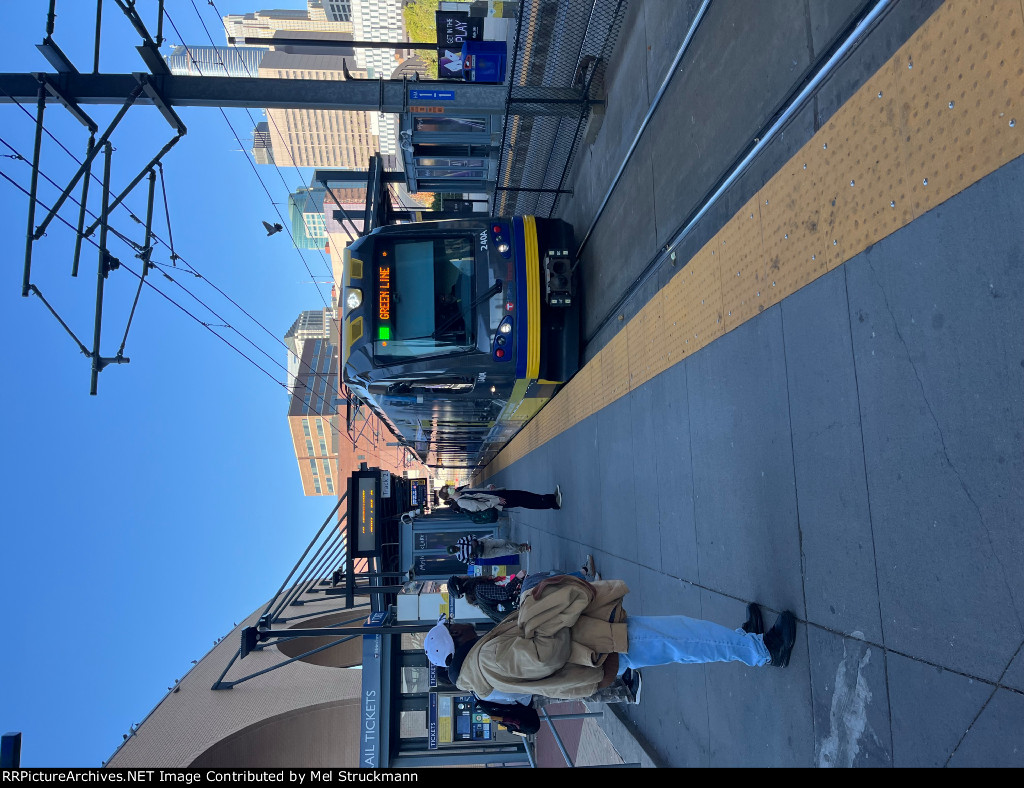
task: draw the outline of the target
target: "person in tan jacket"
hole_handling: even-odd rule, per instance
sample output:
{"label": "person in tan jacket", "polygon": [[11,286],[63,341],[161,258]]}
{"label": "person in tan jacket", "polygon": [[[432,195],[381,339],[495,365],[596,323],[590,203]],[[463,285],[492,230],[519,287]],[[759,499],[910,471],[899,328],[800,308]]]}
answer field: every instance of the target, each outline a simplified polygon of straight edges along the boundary
{"label": "person in tan jacket", "polygon": [[[767,633],[731,629],[712,622],[681,616],[628,616],[621,602],[630,589],[622,580],[588,582],[575,575],[550,576],[522,595],[518,615],[511,616],[480,637],[470,625],[441,622],[429,632],[423,644],[430,662],[445,667],[456,686],[486,699],[493,692],[526,693],[564,699],[585,698],[611,683],[626,670],[665,664],[739,661],[754,667],[768,665],[787,666],[795,639],[795,616],[786,610]],[[759,607],[750,605],[751,621],[760,619]]]}

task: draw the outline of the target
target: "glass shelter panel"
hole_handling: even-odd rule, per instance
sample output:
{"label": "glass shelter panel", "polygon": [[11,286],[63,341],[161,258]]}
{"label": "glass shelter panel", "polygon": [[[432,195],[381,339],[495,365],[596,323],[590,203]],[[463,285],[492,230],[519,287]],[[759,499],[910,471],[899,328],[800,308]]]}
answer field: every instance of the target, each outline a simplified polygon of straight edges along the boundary
{"label": "glass shelter panel", "polygon": [[413,121],[413,131],[418,132],[435,132],[465,134],[479,134],[488,132],[488,125],[486,117],[461,117],[440,116],[436,117],[416,117]]}

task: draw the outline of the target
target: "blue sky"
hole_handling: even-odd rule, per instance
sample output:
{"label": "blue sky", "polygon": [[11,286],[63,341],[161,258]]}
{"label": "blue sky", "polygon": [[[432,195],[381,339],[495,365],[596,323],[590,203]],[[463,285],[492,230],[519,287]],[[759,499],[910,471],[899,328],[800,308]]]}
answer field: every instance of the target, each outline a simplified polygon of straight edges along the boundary
{"label": "blue sky", "polygon": [[[253,121],[241,109],[227,113],[243,144],[239,146],[218,109],[180,109],[189,132],[163,160],[175,251],[206,279],[173,271],[166,246],[158,246],[153,259],[238,331],[215,329],[269,373],[261,371],[181,310],[145,287],[123,352],[132,362],[102,371],[96,397],[89,394],[90,363],[37,297],[21,297],[28,200],[11,182],[0,177],[0,203],[8,226],[0,238],[5,272],[0,283],[0,322],[9,349],[2,389],[3,497],[7,501],[0,565],[6,639],[0,657],[0,732],[22,731],[22,766],[99,766],[180,677],[244,616],[261,606],[279,585],[334,503],[326,498],[304,498],[287,427],[281,338],[301,309],[323,308],[330,289],[310,282],[330,278],[327,257],[295,250],[285,232],[267,238],[260,222],[286,215],[287,190],[308,182],[306,171],[259,167],[276,208],[246,159]],[[85,244],[78,278],[70,278],[74,234],[56,220],[34,248],[31,279],[86,346],[91,348],[97,276],[97,247]],[[155,108],[135,107],[114,133],[113,189],[118,192],[173,134]],[[51,71],[36,47],[45,34],[47,1],[6,3],[0,72]],[[91,71],[95,2],[59,0],[54,38],[80,70]],[[15,105],[0,105],[0,172],[28,189],[31,167],[9,155],[31,156],[34,122]],[[134,47],[141,41],[114,3],[106,3],[103,15],[101,72],[122,73],[146,70]],[[121,341],[138,280],[122,268],[106,280],[101,353],[113,356]],[[184,43],[208,44],[197,10],[219,45],[225,43],[218,16],[205,0],[167,3]],[[81,160],[88,134],[59,104],[47,103],[45,127]],[[52,139],[44,137],[41,171],[64,187],[78,166]],[[222,323],[177,285],[155,272],[156,286],[205,323]],[[141,242],[142,230],[119,208],[112,226]],[[136,272],[141,266],[130,247],[112,239],[111,252]],[[222,14],[256,10],[260,4],[217,0]],[[105,129],[116,108],[89,106],[84,109]],[[137,216],[145,218],[144,184],[126,201]],[[208,279],[271,331],[254,324],[206,283]],[[154,32],[156,2],[142,0],[137,6]],[[164,242],[169,238],[159,198],[154,227]],[[40,199],[50,205],[58,191],[41,179]],[[74,224],[78,208],[68,202],[60,214]],[[300,0],[274,0],[272,7],[303,8]],[[164,25],[168,43],[183,43],[169,25]],[[90,205],[100,192],[94,180]]]}

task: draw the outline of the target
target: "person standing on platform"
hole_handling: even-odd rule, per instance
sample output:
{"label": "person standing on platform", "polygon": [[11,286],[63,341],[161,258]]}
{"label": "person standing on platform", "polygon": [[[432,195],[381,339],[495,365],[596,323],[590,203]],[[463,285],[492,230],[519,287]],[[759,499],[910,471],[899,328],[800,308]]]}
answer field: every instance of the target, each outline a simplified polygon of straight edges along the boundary
{"label": "person standing on platform", "polygon": [[528,491],[497,488],[490,484],[486,489],[452,488],[446,485],[439,490],[438,495],[445,502],[454,501],[462,511],[473,512],[496,507],[499,511],[508,508],[547,509],[561,509],[562,497],[560,488],[557,484],[552,494],[538,494]]}
{"label": "person standing on platform", "polygon": [[628,670],[675,663],[688,664],[737,661],[752,667],[787,667],[795,641],[796,618],[789,610],[781,613],[772,628],[764,633],[759,606],[748,606],[748,621],[744,628],[733,630],[716,623],[684,616],[627,616],[622,601],[629,589],[622,580],[588,582],[574,575],[565,574],[547,578],[522,595],[518,615],[509,617],[480,637],[471,625],[439,623],[428,634],[423,645],[431,664],[444,667],[456,666],[456,686],[486,699],[495,691],[506,693],[527,693],[565,699],[582,699],[611,684]]}
{"label": "person standing on platform", "polygon": [[531,545],[527,543],[517,543],[510,540],[497,537],[474,537],[470,535],[462,536],[454,545],[447,546],[448,555],[453,555],[461,562],[469,564],[481,559],[492,559],[504,556],[513,556],[531,551]]}

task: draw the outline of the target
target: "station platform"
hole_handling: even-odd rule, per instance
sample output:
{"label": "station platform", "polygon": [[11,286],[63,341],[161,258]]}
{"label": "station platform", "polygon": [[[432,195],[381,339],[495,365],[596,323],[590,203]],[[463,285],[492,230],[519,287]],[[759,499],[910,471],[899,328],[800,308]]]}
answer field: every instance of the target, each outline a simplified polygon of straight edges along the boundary
{"label": "station platform", "polygon": [[[592,553],[602,577],[627,581],[629,614],[682,614],[739,627],[749,601],[762,604],[768,627],[787,608],[798,617],[797,641],[789,668],[749,668],[733,663],[648,668],[642,703],[616,709],[576,732],[576,757],[671,767],[1024,767],[1024,330],[1024,15],[1018,2],[898,3],[863,46],[677,248],[677,258],[648,279],[609,326],[600,319],[643,264],[670,240],[742,147],[701,149],[704,140],[731,138],[736,117],[815,46],[824,29],[859,4],[801,2],[750,5],[713,4],[662,104],[633,157],[581,257],[589,335],[585,366],[488,467],[481,481],[544,494],[560,484],[564,499],[561,511],[508,510],[514,538],[532,543],[531,569],[576,568]],[[573,194],[558,210],[578,228],[587,228],[700,3],[667,2],[633,3],[608,77],[607,109],[581,153]],[[764,54],[742,73],[765,77],[730,94],[740,52]],[[538,746],[553,767],[562,756],[551,742]]]}

